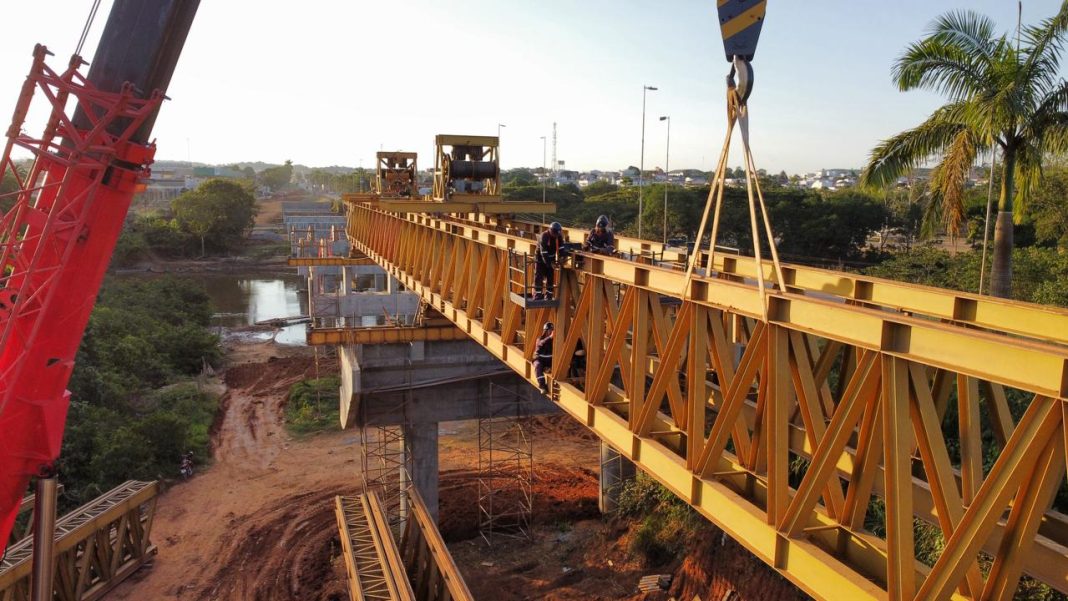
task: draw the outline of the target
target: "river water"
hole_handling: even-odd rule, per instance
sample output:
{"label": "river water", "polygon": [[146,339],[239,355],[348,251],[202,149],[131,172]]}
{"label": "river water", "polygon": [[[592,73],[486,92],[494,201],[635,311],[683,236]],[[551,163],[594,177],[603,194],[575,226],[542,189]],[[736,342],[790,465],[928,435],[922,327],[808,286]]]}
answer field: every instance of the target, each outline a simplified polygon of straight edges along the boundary
{"label": "river water", "polygon": [[[304,278],[296,275],[279,277],[275,276],[229,274],[205,274],[190,278],[203,285],[211,300],[215,315],[212,325],[232,328],[251,325],[263,320],[287,317],[294,317],[308,314],[308,304]],[[284,344],[305,345],[305,323],[282,328],[275,336],[276,342]],[[255,339],[269,339],[274,332],[256,332],[248,334]]]}

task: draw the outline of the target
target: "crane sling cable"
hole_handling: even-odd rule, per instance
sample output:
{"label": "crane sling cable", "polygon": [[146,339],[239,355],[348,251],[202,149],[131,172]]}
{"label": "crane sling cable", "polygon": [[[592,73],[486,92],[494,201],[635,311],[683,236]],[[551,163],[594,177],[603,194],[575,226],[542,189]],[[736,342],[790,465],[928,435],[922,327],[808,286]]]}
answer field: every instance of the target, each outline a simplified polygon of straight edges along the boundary
{"label": "crane sling cable", "polygon": [[[727,112],[728,122],[725,140],[697,233],[694,251],[689,258],[682,296],[688,299],[691,295],[691,281],[699,260],[701,243],[708,221],[709,211],[713,213],[708,256],[704,271],[705,277],[713,274],[714,260],[724,196],[727,165],[733,132],[736,125],[740,128],[746,177],[746,184],[757,284],[761,301],[763,320],[767,321],[768,302],[760,241],[760,229],[757,222],[757,207],[759,206],[764,232],[768,241],[773,264],[772,277],[779,290],[783,290],[785,285],[774,236],[752,153],[749,137],[749,121],[747,100],[752,87],[752,69],[747,60],[735,58],[727,79]],[[742,81],[741,91],[735,79],[736,72]]]}

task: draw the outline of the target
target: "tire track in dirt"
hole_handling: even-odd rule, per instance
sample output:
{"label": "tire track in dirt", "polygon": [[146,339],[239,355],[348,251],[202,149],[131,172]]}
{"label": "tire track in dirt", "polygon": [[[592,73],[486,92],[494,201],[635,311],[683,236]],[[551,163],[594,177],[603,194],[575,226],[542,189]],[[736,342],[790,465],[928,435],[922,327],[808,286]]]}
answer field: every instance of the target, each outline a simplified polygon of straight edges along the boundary
{"label": "tire track in dirt", "polygon": [[303,379],[315,377],[315,364],[306,357],[272,358],[265,363],[250,363],[233,366],[225,372],[224,377],[228,390],[219,401],[222,417],[213,433],[214,456],[217,462],[266,469],[289,444],[284,422],[284,408],[290,388]]}
{"label": "tire track in dirt", "polygon": [[[347,585],[332,500],[336,494],[355,494],[361,485],[353,432],[337,432],[300,440],[293,439],[284,428],[284,406],[291,386],[302,379],[316,377],[316,366],[308,348],[270,346],[248,363],[230,366],[222,375],[226,386],[211,433],[215,463],[200,470],[191,480],[176,484],[159,499],[152,537],[160,549],[150,568],[144,568],[109,594],[109,599],[177,599],[183,601],[239,600],[274,601],[290,600],[339,601],[347,599]],[[335,370],[328,364],[321,364],[317,375],[326,376]],[[266,356],[281,352],[290,355],[282,358]],[[248,353],[251,345],[239,350]]]}
{"label": "tire track in dirt", "polygon": [[295,599],[314,601],[342,601],[347,599],[344,570],[340,557],[341,549],[333,506],[334,494],[355,494],[356,487],[337,490],[301,492],[272,502],[252,515],[234,521],[228,530],[227,540],[215,556],[219,569],[194,599],[198,601],[212,601],[222,599],[253,599],[265,601],[279,601]]}

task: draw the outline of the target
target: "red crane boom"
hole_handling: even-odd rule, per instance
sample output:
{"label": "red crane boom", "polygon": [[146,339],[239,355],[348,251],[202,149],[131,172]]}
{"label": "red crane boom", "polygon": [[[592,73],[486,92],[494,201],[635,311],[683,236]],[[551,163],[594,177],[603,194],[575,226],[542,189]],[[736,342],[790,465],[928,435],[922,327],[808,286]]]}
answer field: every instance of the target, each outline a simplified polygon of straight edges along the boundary
{"label": "red crane boom", "polygon": [[[38,44],[12,120],[0,165],[0,177],[10,172],[18,183],[14,206],[0,218],[0,550],[5,546],[22,497],[32,476],[50,473],[59,454],[70,394],[66,389],[76,353],[133,196],[153,159],[155,147],[149,140],[151,128],[200,0],[116,0],[88,75],[80,73],[85,61],[75,55],[64,72],[56,72],[46,64],[47,48]],[[35,97],[47,103],[50,115],[42,133],[35,137],[23,131],[25,118]],[[30,151],[33,161],[27,173],[16,169],[14,150]]]}

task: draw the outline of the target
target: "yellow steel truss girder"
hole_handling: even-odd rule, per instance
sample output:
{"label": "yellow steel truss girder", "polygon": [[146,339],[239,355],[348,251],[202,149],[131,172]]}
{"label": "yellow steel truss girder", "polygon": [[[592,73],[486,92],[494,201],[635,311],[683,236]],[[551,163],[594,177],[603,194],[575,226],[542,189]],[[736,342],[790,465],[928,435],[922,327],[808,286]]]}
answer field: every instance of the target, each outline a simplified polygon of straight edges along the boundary
{"label": "yellow steel truss girder", "polygon": [[[601,367],[618,361],[627,389],[643,392],[633,397],[611,385],[590,397],[575,385],[559,382],[559,401],[574,415],[804,589],[819,597],[887,595],[907,599],[912,586],[936,587],[939,595],[978,590],[969,569],[975,564],[942,562],[932,570],[908,558],[911,554],[911,514],[936,522],[934,507],[954,503],[953,496],[931,488],[900,463],[917,447],[912,434],[921,425],[911,407],[924,387],[935,405],[948,396],[944,373],[983,378],[992,390],[1007,384],[1036,394],[1036,401],[1064,395],[1065,350],[1061,347],[790,293],[771,293],[768,328],[783,333],[762,337],[760,298],[749,284],[697,277],[686,292],[700,327],[687,337],[712,336],[720,318],[747,347],[775,344],[778,348],[739,374],[729,374],[726,342],[713,343],[707,353],[688,353],[685,370],[670,353],[682,347],[676,311],[650,309],[651,299],[682,293],[678,271],[598,257],[587,264],[582,279],[571,273],[561,279],[561,306],[555,317],[561,323],[584,321],[589,333],[583,339],[591,356],[603,353],[606,340],[615,340],[602,355]],[[450,262],[475,252],[529,251],[533,240],[461,222],[427,216],[397,216],[367,209],[354,211],[348,232],[356,245],[520,375],[533,380],[528,358],[530,334],[549,315],[545,309],[523,315],[503,297],[488,302],[505,302],[504,321],[483,321],[486,300],[470,294],[473,283],[440,284]],[[976,497],[988,500],[981,513],[961,507],[962,516],[940,525],[954,538],[966,529],[970,532],[962,557],[981,547],[1001,559],[1010,578],[1019,567],[1065,591],[1068,568],[1060,549],[1063,517],[1022,515],[1012,524],[999,523],[1005,500],[1020,492],[1031,512],[1039,511],[1042,495],[1019,488],[1039,455],[1035,450],[1023,461],[1009,452],[997,460],[1007,493],[992,495],[985,480]],[[837,405],[826,379],[838,356],[844,365],[887,365],[894,384],[864,394],[858,412],[820,435],[793,421],[799,395],[815,396],[823,413]],[[845,433],[856,447],[824,452],[833,470],[821,469],[808,484],[813,493],[848,484],[842,513],[818,503],[806,510],[794,510],[787,529],[782,508],[791,494],[782,465],[783,451],[808,458],[833,435],[840,441]],[[707,373],[710,360],[720,385],[734,389],[720,401],[713,386],[705,400],[688,392],[684,411],[672,403],[670,416],[657,411],[650,427],[648,406],[665,400],[644,392],[644,382],[664,363],[663,351],[681,373]],[[669,432],[697,437],[700,430],[686,428],[707,402],[714,406],[712,432],[737,429],[736,410],[724,412],[732,398],[741,398],[741,436],[751,429],[752,444],[743,457],[678,436],[662,437]],[[859,530],[866,501],[873,490],[888,498],[892,519],[889,543]],[[1038,431],[1013,425],[1005,414],[998,420],[1009,448],[1036,434],[1043,442],[1065,430],[1061,418]],[[1030,549],[999,550],[997,539],[1020,540],[1036,525],[1054,540],[1040,536]],[[890,454],[898,459],[891,471],[883,470],[878,457]],[[559,365],[570,364],[571,340],[566,340]],[[591,297],[567,286],[602,288]],[[714,506],[702,506],[702,492],[721,501]],[[738,530],[748,513],[754,529]],[[483,290],[506,290],[501,286],[479,282]],[[500,272],[482,273],[475,278],[501,278]],[[787,367],[807,364],[812,368],[795,373]],[[578,320],[573,311],[599,311]],[[706,457],[695,463],[693,454],[703,447]],[[431,246],[447,256],[425,256]],[[618,301],[610,297],[616,289],[626,291]],[[630,314],[616,305],[633,303]],[[756,409],[746,397],[756,391]],[[769,488],[777,498],[769,510]],[[669,324],[657,323],[670,314]]]}
{"label": "yellow steel truss girder", "polygon": [[[452,307],[437,294],[429,291],[416,280],[398,271],[392,271],[412,290],[418,293],[432,306],[439,307],[446,316],[455,321],[457,325],[522,376],[533,382],[533,374],[529,363],[521,349],[505,344],[496,333],[484,330],[476,320],[469,318],[465,312]],[[811,579],[791,573],[789,565],[783,572],[805,589],[814,594],[821,590],[826,591],[846,591],[858,598],[878,598],[878,588],[844,564],[828,567],[825,562],[833,561],[832,556],[819,550],[815,545],[801,541],[799,545],[819,560],[808,565],[812,568]],[[621,427],[625,434],[610,429],[606,431],[594,430],[603,439],[625,450],[626,455],[635,459],[641,467],[685,498],[687,487],[679,485],[680,479],[668,472],[668,466],[677,471],[678,466],[674,463],[661,464],[651,461],[653,448],[661,451],[656,457],[663,459],[678,456],[658,443],[643,439],[631,433],[624,421]],[[714,504],[696,506],[719,525],[733,524],[725,529],[762,558],[774,557],[774,553],[762,553],[764,546],[751,546],[751,540],[744,538],[745,529],[739,530],[733,525],[741,523],[732,513],[727,520],[713,517],[708,511]],[[880,554],[873,541],[857,538],[857,546],[877,553],[873,562],[885,561],[885,554]],[[753,513],[752,503],[743,502],[738,516]],[[681,479],[690,485],[696,481],[682,463],[682,469],[687,474]],[[770,533],[763,537],[773,542],[776,538],[772,528]],[[820,583],[834,586],[823,590]],[[720,498],[708,491],[708,498]],[[651,449],[646,454],[642,454],[641,448]],[[572,412],[577,418],[585,414]],[[620,440],[630,441],[626,447]],[[794,571],[800,569],[796,561]],[[721,485],[704,480],[709,484]],[[561,396],[561,403],[567,408]]]}
{"label": "yellow steel truss girder", "polygon": [[[797,294],[771,292],[769,317],[772,322],[834,340],[915,360],[925,364],[1051,396],[1068,397],[1068,348],[987,332]],[[687,299],[710,307],[752,318],[762,317],[762,301],[754,285],[711,278],[693,278],[687,292],[685,274],[679,271],[631,262],[622,259],[596,256],[585,262],[584,271],[605,277],[617,284],[638,286],[662,295],[678,297],[684,294]],[[500,249],[533,254],[536,241],[426,215],[401,217],[405,222]]]}
{"label": "yellow steel truss girder", "polygon": [[334,328],[313,328],[308,330],[306,340],[308,345],[381,344],[391,344],[421,341],[465,340],[467,336],[450,323],[446,325],[430,325],[406,327],[374,326],[370,327]]}

